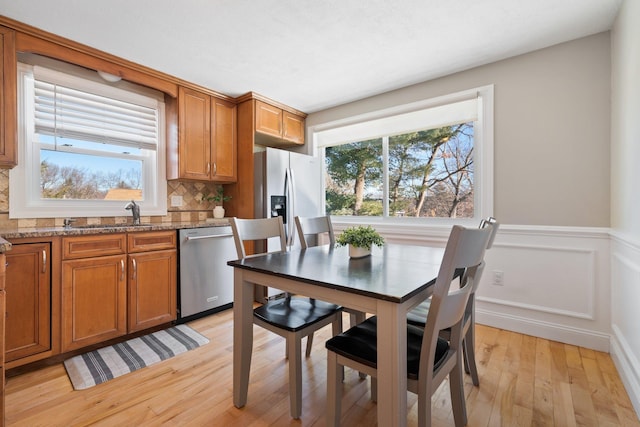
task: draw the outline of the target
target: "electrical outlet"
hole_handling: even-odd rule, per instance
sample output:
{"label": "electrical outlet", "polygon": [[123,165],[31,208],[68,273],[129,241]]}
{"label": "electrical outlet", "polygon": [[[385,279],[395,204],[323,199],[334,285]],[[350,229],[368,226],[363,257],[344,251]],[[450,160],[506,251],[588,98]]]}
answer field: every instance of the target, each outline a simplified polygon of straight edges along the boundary
{"label": "electrical outlet", "polygon": [[172,196],[171,197],[171,206],[174,207],[178,207],[182,206],[183,202],[183,197],[180,195],[174,195]]}
{"label": "electrical outlet", "polygon": [[504,272],[499,270],[494,270],[493,273],[493,285],[500,286],[504,286]]}

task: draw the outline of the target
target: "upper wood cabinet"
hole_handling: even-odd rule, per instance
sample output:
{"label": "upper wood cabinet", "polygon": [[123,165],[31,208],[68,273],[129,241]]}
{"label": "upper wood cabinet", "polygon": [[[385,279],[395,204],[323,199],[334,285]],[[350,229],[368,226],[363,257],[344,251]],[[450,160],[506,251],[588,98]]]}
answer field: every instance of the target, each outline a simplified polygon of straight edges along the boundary
{"label": "upper wood cabinet", "polygon": [[17,163],[16,153],[17,145],[17,66],[15,42],[15,31],[4,27],[0,27],[0,168],[13,168]]}
{"label": "upper wood cabinet", "polygon": [[[249,104],[251,108],[244,108],[240,110],[245,115],[249,114],[251,116],[239,118],[240,127],[239,132],[245,132],[253,135],[255,144],[267,146],[287,146],[304,145],[305,120],[306,114],[251,92],[237,99],[238,104]],[[251,129],[245,129],[248,125]]]}
{"label": "upper wood cabinet", "polygon": [[178,118],[177,141],[168,141],[168,158],[167,171],[168,179],[183,179],[227,183],[237,181],[237,166],[236,107],[234,103],[188,88],[180,87],[177,100],[178,106]]}

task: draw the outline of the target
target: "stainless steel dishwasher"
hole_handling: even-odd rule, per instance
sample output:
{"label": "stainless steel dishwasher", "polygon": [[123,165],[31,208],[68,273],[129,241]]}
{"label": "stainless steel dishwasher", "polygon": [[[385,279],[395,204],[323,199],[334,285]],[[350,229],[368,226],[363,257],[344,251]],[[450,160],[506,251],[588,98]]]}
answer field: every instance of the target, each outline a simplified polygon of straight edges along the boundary
{"label": "stainless steel dishwasher", "polygon": [[182,229],[179,232],[180,268],[180,276],[178,294],[178,324],[232,307],[233,299],[233,268],[227,265],[227,261],[237,259],[237,254],[231,227],[226,226]]}

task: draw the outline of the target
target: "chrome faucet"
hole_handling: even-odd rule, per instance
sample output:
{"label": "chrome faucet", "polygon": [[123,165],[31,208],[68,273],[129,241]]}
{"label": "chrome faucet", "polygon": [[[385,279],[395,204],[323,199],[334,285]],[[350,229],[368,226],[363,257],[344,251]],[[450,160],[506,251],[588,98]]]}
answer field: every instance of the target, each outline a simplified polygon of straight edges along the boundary
{"label": "chrome faucet", "polygon": [[132,211],[133,219],[133,225],[140,225],[140,207],[132,200],[124,206],[126,210],[130,210]]}

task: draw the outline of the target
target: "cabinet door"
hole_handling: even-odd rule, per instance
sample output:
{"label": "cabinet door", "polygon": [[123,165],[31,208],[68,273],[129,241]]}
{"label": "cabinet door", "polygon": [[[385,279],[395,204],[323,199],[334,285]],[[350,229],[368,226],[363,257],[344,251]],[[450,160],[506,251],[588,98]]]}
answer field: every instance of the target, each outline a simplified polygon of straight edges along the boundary
{"label": "cabinet door", "polygon": [[128,304],[129,308],[128,325],[129,332],[133,332],[170,322],[176,319],[177,304],[176,300],[177,288],[177,259],[176,250],[170,250],[158,251],[129,255],[129,295]]}
{"label": "cabinet door", "polygon": [[282,136],[282,109],[273,106],[262,101],[256,100],[255,103],[255,131],[265,134],[271,135],[281,139]]}
{"label": "cabinet door", "polygon": [[15,32],[5,27],[0,27],[0,167],[8,168],[14,167],[17,163],[16,155],[17,141],[17,65],[15,43]]}
{"label": "cabinet door", "polygon": [[304,143],[304,127],[305,119],[297,115],[291,113],[287,111],[283,111],[283,139],[296,144],[303,145]]}
{"label": "cabinet door", "polygon": [[237,109],[235,104],[222,100],[216,98],[212,98],[212,142],[212,162],[213,166],[212,175],[213,180],[219,182],[235,182],[237,179],[237,142],[236,129]]}
{"label": "cabinet door", "polygon": [[62,270],[62,351],[68,351],[73,350],[120,336],[126,333],[127,324],[126,301],[127,297],[126,288],[126,256],[122,255],[110,256],[63,261]]}
{"label": "cabinet door", "polygon": [[7,362],[46,351],[51,348],[51,321],[50,307],[51,303],[50,269],[48,264],[50,259],[50,247],[49,243],[14,244],[11,251],[6,254],[7,265],[6,270],[6,283],[7,297],[5,346]]}
{"label": "cabinet door", "polygon": [[180,87],[178,100],[179,106],[179,123],[178,127],[179,139],[179,177],[185,179],[210,180],[211,156],[211,96],[186,88]]}

